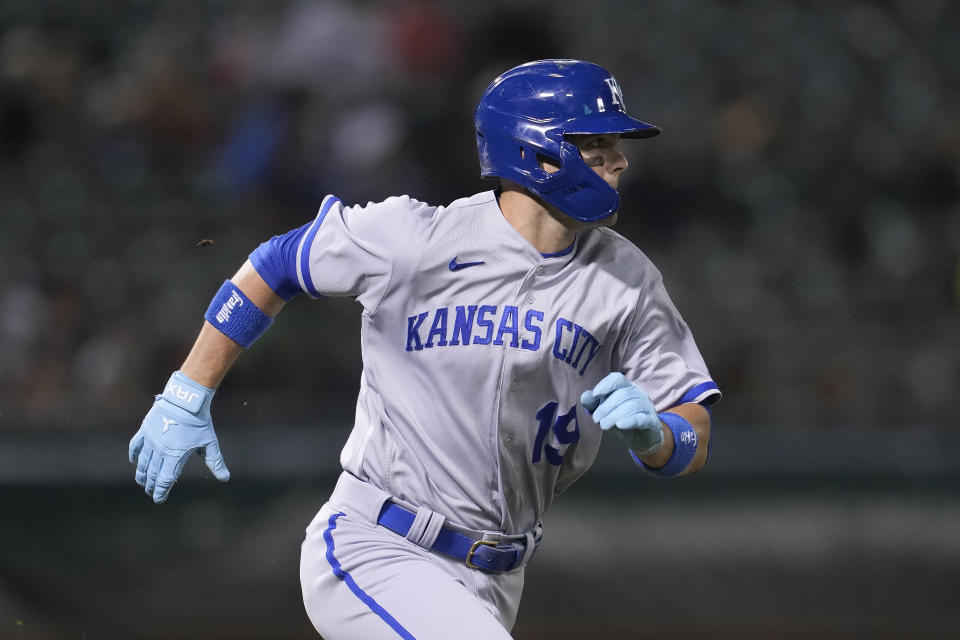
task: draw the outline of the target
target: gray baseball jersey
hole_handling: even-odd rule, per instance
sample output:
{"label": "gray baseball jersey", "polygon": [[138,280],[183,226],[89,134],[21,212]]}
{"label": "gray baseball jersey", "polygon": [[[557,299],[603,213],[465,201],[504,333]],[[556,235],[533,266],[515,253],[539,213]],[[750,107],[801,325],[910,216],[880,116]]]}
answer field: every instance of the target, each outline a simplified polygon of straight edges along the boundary
{"label": "gray baseball jersey", "polygon": [[611,371],[620,371],[649,394],[659,412],[683,402],[704,402],[719,394],[689,331],[668,296],[658,270],[636,246],[609,228],[584,231],[567,250],[543,256],[504,219],[493,192],[484,192],[440,207],[428,205],[405,196],[351,208],[330,195],[296,249],[299,286],[311,296],[354,296],[362,305],[362,376],[354,426],[340,458],[344,469],[402,500],[444,514],[449,520],[474,529],[521,533],[537,525],[555,497],[592,466],[602,433],[579,403],[579,395]]}

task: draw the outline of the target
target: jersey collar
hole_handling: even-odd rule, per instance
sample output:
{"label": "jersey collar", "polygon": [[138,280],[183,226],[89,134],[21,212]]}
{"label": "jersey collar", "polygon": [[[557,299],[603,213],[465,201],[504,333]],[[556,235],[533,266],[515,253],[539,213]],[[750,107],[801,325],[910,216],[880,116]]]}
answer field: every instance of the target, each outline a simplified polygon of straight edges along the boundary
{"label": "jersey collar", "polygon": [[490,191],[483,194],[487,199],[488,206],[484,207],[485,225],[491,237],[491,242],[494,252],[519,257],[529,266],[544,266],[552,271],[556,271],[563,267],[576,255],[580,237],[575,237],[574,241],[567,247],[557,252],[549,253],[541,253],[507,221],[500,210],[495,191]]}

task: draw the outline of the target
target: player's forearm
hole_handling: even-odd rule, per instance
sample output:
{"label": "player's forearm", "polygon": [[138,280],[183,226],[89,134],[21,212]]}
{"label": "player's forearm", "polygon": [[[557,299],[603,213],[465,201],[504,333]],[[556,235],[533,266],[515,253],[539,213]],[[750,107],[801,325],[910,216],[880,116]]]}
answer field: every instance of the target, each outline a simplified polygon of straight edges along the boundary
{"label": "player's forearm", "polygon": [[275,317],[285,304],[285,300],[276,294],[256,270],[248,259],[240,268],[231,280],[258,308],[270,317]]}
{"label": "player's forearm", "polygon": [[[697,437],[697,450],[691,462],[682,475],[693,473],[701,468],[706,463],[710,434],[710,415],[702,405],[690,403],[671,408],[669,412],[683,417],[693,427]],[[640,458],[644,464],[652,468],[656,469],[664,466],[673,454],[674,448],[674,441],[673,434],[668,425],[664,424],[664,444],[656,453]]]}
{"label": "player's forearm", "polygon": [[[211,388],[217,388],[245,348],[222,333],[206,320],[189,354],[181,367],[183,373],[201,385]],[[232,283],[252,302],[262,311],[270,317],[274,317],[284,305],[285,301],[275,294],[253,267],[248,259],[231,279]]]}
{"label": "player's forearm", "polygon": [[192,348],[180,369],[187,376],[198,383],[209,388],[217,388],[230,369],[243,351],[242,347],[221,333],[206,320]]}

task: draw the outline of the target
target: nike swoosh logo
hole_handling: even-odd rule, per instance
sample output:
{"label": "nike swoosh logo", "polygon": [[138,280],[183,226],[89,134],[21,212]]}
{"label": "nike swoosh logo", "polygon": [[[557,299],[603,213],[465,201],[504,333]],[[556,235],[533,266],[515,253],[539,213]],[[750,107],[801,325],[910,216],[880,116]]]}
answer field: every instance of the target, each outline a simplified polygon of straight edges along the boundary
{"label": "nike swoosh logo", "polygon": [[482,261],[468,262],[462,262],[458,263],[455,255],[451,260],[448,266],[451,271],[455,271],[466,268],[483,264],[486,263]]}

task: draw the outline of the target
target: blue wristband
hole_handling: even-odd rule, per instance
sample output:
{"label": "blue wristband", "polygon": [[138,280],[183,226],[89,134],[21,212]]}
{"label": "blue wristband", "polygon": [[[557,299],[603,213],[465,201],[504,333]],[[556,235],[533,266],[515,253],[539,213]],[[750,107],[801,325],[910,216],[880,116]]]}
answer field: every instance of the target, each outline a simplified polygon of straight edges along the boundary
{"label": "blue wristband", "polygon": [[210,324],[239,345],[245,348],[249,347],[272,323],[273,319],[264,313],[237,287],[230,280],[226,280],[214,297],[207,310],[204,317]]}
{"label": "blue wristband", "polygon": [[643,463],[634,455],[635,461],[647,472],[658,477],[666,478],[678,476],[690,465],[697,451],[698,439],[696,432],[691,424],[681,416],[673,413],[664,412],[657,415],[669,427],[673,435],[674,449],[670,458],[662,467],[655,469],[649,467]]}

